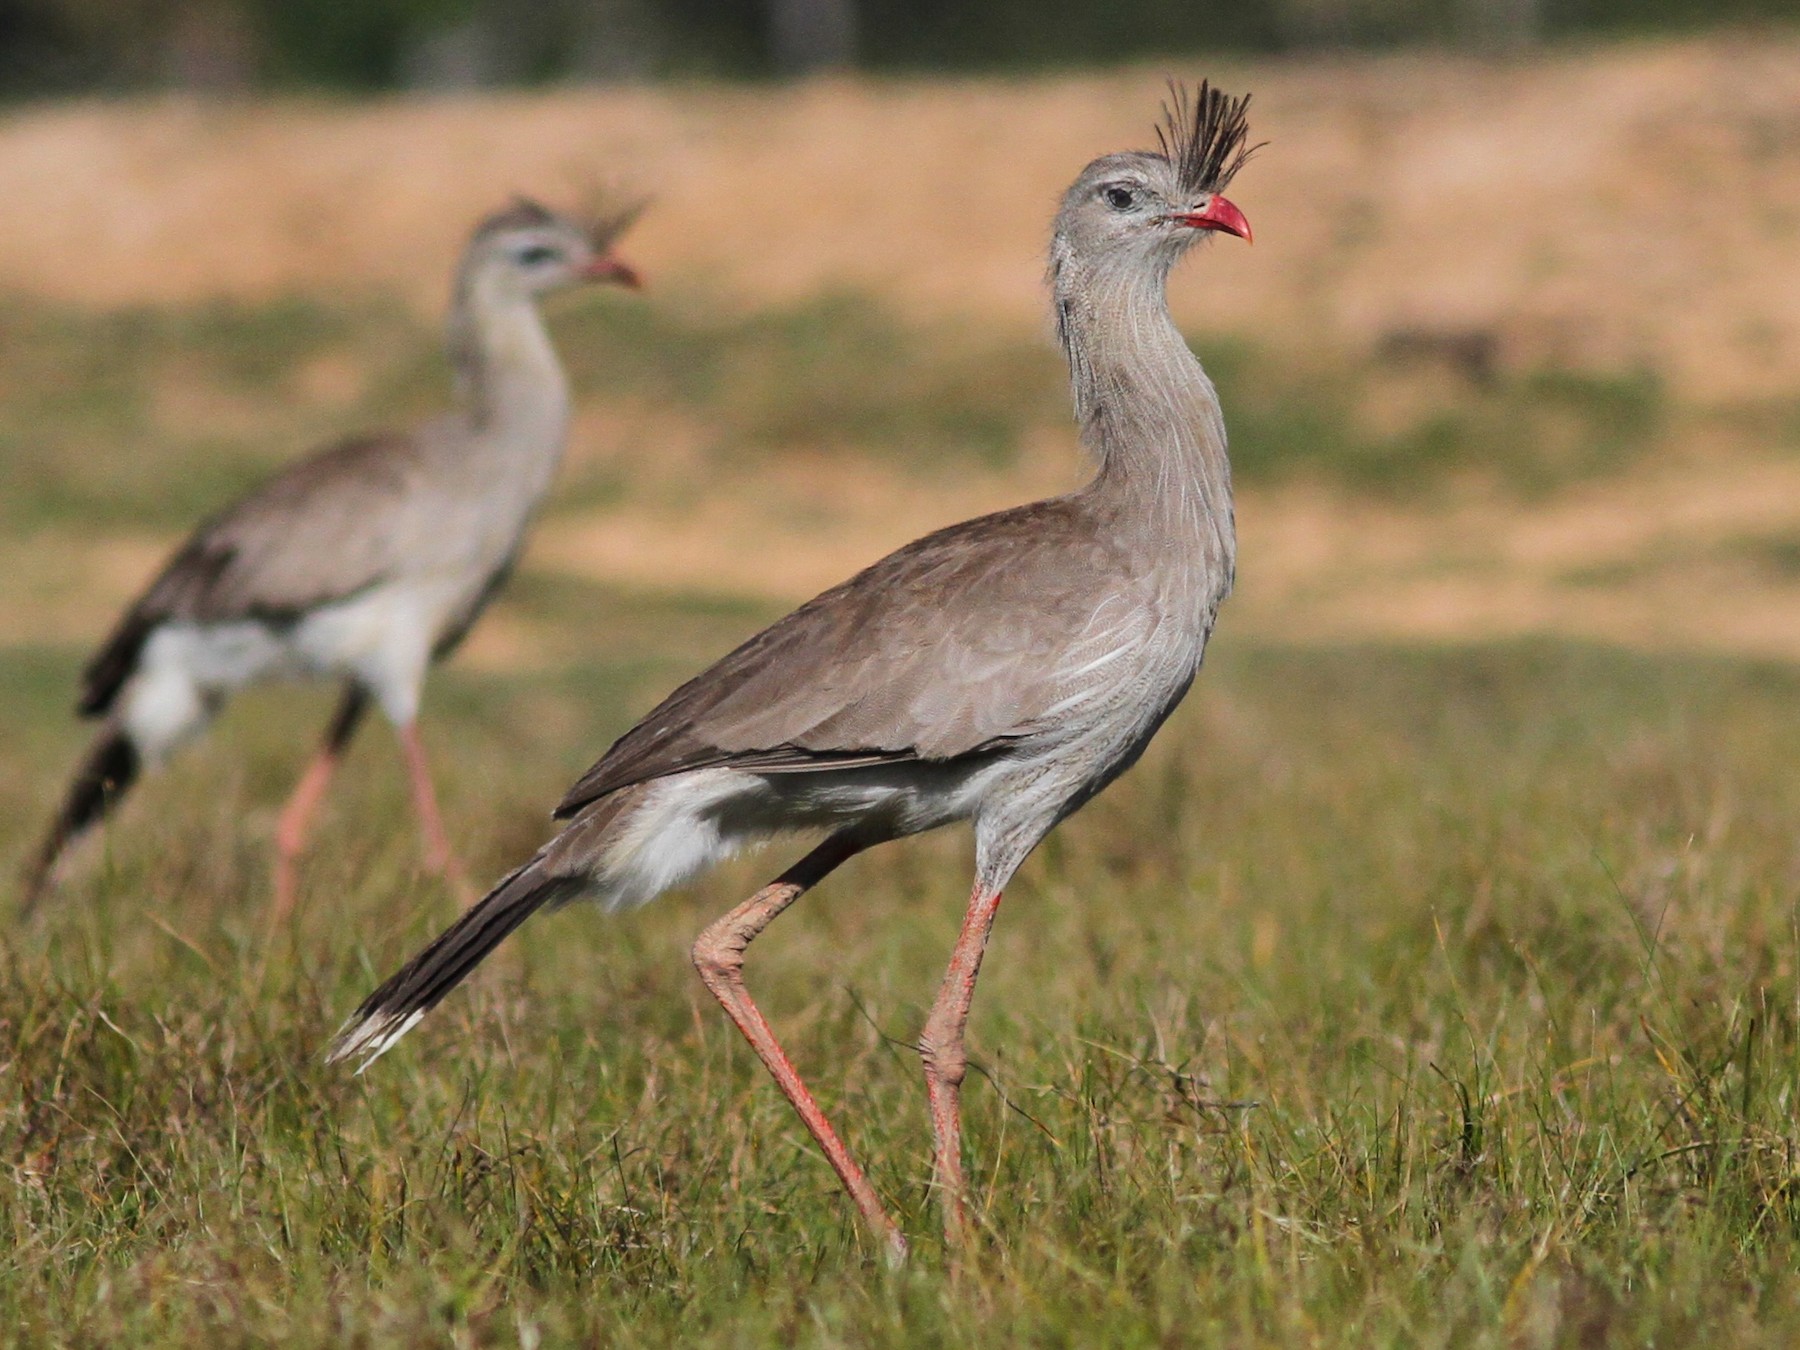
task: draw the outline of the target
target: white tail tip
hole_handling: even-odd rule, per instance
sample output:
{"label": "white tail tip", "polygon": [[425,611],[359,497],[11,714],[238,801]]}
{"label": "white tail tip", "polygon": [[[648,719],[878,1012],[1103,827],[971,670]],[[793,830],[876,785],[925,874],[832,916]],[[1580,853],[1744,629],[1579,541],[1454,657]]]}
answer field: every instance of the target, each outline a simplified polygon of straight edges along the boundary
{"label": "white tail tip", "polygon": [[360,1075],[419,1022],[424,1015],[422,1009],[407,1013],[378,1011],[346,1023],[332,1043],[326,1054],[327,1063],[335,1064],[354,1057],[362,1056],[355,1072]]}

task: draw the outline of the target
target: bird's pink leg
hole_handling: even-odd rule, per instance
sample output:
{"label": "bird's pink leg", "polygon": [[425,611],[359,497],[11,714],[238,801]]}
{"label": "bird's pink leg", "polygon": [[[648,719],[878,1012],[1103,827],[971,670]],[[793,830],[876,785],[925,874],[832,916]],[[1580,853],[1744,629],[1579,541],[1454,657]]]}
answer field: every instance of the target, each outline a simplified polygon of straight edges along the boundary
{"label": "bird's pink leg", "polygon": [[354,685],[347,689],[318,749],[281,811],[275,832],[274,905],[270,922],[280,924],[291,914],[297,899],[296,866],[314,817],[366,707],[366,695]]}
{"label": "bird's pink leg", "polygon": [[397,730],[407,767],[414,806],[419,820],[425,865],[429,870],[442,876],[466,902],[474,898],[460,863],[451,849],[432,781],[424,749],[415,723],[410,722]]}
{"label": "bird's pink leg", "polygon": [[324,745],[314,755],[281,812],[275,833],[274,904],[272,920],[279,924],[291,914],[297,898],[296,864],[318,805],[324,796],[341,757],[340,752]]}
{"label": "bird's pink leg", "polygon": [[1001,899],[1001,892],[985,890],[978,882],[972,893],[961,930],[943,982],[918,1043],[923,1061],[934,1134],[934,1187],[944,1208],[946,1239],[953,1246],[961,1245],[969,1235],[961,1151],[960,1088],[968,1068],[963,1036],[983,955]]}
{"label": "bird's pink leg", "polygon": [[870,1182],[830,1124],[747,991],[741,975],[745,948],[771,921],[833,869],[866,845],[833,837],[742,904],[704,930],[692,948],[693,961],[702,980],[751,1045],[826,1156],[870,1228],[885,1242],[891,1259],[898,1262],[906,1256],[906,1240],[885,1209]]}

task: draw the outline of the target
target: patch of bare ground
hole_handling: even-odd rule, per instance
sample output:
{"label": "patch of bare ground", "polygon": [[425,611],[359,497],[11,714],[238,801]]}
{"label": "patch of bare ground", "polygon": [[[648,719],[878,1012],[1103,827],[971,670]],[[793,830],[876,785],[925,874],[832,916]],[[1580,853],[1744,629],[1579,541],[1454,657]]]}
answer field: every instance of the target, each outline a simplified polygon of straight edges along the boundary
{"label": "patch of bare ground", "polygon": [[863,458],[843,459],[819,455],[775,459],[713,491],[697,485],[665,491],[660,500],[639,496],[617,509],[549,520],[540,528],[528,554],[536,565],[631,586],[711,590],[777,600],[799,599],[832,584],[907,541],[951,522],[1072,487],[1078,473],[1072,446],[1062,438],[1045,435],[1028,444],[1010,472],[966,472],[927,479],[914,472],[887,471]]}
{"label": "patch of bare ground", "polygon": [[1245,563],[1229,623],[1290,639],[1334,640],[1379,637],[1434,641],[1552,633],[1648,648],[1716,650],[1800,660],[1800,577],[1793,568],[1758,564],[1758,554],[1800,539],[1800,464],[1732,462],[1656,465],[1632,477],[1573,490],[1553,501],[1518,506],[1483,500],[1422,513],[1304,492],[1253,495],[1239,508]]}

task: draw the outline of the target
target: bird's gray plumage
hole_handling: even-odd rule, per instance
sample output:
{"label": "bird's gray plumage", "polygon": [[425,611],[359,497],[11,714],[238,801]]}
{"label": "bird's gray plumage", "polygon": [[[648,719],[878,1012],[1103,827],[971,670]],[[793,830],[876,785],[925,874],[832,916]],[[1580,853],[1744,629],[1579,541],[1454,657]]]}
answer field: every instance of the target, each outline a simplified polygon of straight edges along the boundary
{"label": "bird's gray plumage", "polygon": [[[349,598],[404,573],[419,536],[429,537],[431,456],[425,436],[389,434],[355,439],[292,465],[196,531],[124,616],[84,671],[79,711],[88,716],[107,713],[134,670],[146,639],[158,627],[171,621],[203,626],[247,620],[290,626],[309,611]],[[457,447],[447,444],[440,453],[454,454]]]}
{"label": "bird's gray plumage", "polygon": [[605,753],[557,807],[567,826],[527,863],[365,1001],[334,1045],[332,1057],[380,1055],[526,914],[586,890],[611,905],[641,902],[743,844],[789,829],[825,828],[860,846],[965,818],[975,823],[978,885],[996,893],[1046,832],[1131,764],[1192,682],[1236,563],[1224,424],[1212,386],[1170,320],[1163,288],[1169,270],[1198,237],[1208,199],[1244,159],[1243,104],[1207,89],[1174,112],[1175,151],[1117,154],[1090,163],[1064,197],[1052,241],[1050,281],[1082,439],[1099,468],[1081,490],[956,525],[910,544],[783,618],[675,691]]}
{"label": "bird's gray plumage", "polygon": [[1044,730],[1043,719],[1071,690],[1071,679],[1055,659],[1070,639],[1117,640],[1134,619],[1127,605],[1105,620],[1108,597],[1095,592],[1101,578],[1131,586],[1131,559],[1096,526],[1089,504],[1078,496],[1036,503],[954,525],[908,545],[774,624],[672,694],[619,741],[568,793],[556,811],[562,818],[625,786],[685,770],[718,765],[769,772],[804,771],[897,760],[947,760],[1015,745]]}
{"label": "bird's gray plumage", "polygon": [[821,829],[827,837],[795,865],[704,930],[693,946],[695,970],[774,1078],[890,1256],[904,1257],[906,1239],[755,1005],[743,978],[744,950],[782,911],[849,857],[880,842],[966,819],[974,824],[976,880],[951,960],[919,1040],[934,1129],[933,1187],[943,1199],[948,1240],[967,1236],[959,1098],[967,1063],[963,1040],[980,964],[1005,884],[1044,835],[1132,764],[1192,683],[1235,569],[1235,539],[1223,419],[1212,386],[1171,322],[1164,293],[1169,270],[1203,229],[1249,236],[1248,220],[1217,191],[1246,158],[1245,104],[1203,86],[1194,101],[1179,93],[1156,151],[1109,156],[1089,164],[1064,197],[1052,239],[1050,281],[1082,440],[1098,462],[1094,479],[1080,491],[947,528],[899,550],[765,630],[679,689],[618,741],[564,798],[562,831],[368,997],[332,1044],[330,1058],[380,1056],[532,913],[590,893],[612,907],[645,901],[743,845],[786,831]]}

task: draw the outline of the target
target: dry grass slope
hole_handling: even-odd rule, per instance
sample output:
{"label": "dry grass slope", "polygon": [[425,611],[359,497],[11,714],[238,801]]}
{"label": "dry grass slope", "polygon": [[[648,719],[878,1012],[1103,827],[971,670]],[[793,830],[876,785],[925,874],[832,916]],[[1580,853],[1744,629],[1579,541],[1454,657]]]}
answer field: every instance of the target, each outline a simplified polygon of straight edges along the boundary
{"label": "dry grass slope", "polygon": [[[1093,152],[1143,138],[1161,73],[1137,71],[1001,83],[905,80],[753,90],[701,86],[366,104],[101,103],[14,111],[0,125],[0,192],[22,206],[0,224],[0,288],[14,295],[1,377],[15,411],[4,475],[49,460],[51,481],[133,480],[95,530],[96,495],[67,492],[0,551],[16,585],[0,598],[0,629],[18,640],[87,641],[187,519],[307,441],[420,410],[442,391],[424,329],[467,221],[515,188],[575,199],[607,181],[656,200],[632,247],[656,283],[645,324],[564,318],[584,394],[573,480],[533,565],[608,584],[797,599],[926,527],[1072,482],[1079,469],[1039,311],[1044,222],[1068,173]],[[1543,631],[1658,647],[1800,655],[1793,569],[1780,563],[1800,527],[1792,454],[1800,439],[1800,88],[1794,40],[1767,36],[1563,52],[1533,63],[1404,58],[1218,67],[1211,74],[1258,93],[1258,132],[1273,141],[1238,191],[1259,229],[1256,248],[1219,248],[1177,276],[1177,309],[1226,383],[1245,497],[1246,568],[1232,623],[1274,639],[1373,635],[1441,639]],[[532,637],[493,630],[474,656],[488,664],[530,659]]]}
{"label": "dry grass slope", "polygon": [[1559,362],[1603,369],[1656,368],[1682,393],[1712,399],[1792,391],[1800,355],[1800,43],[1777,34],[1751,38],[1571,51],[1529,64],[1421,57],[1249,65],[997,82],[894,80],[760,90],[678,87],[360,104],[98,103],[12,112],[0,126],[0,197],[17,204],[0,228],[0,289],[105,307],[395,287],[435,310],[445,266],[472,215],[513,190],[573,199],[608,185],[655,200],[637,248],[656,279],[701,279],[719,305],[789,304],[835,288],[871,294],[909,313],[1039,329],[1045,221],[1074,170],[1095,154],[1146,141],[1165,72],[1256,91],[1256,133],[1272,143],[1236,192],[1257,227],[1258,247],[1180,283],[1176,306],[1187,324],[1274,342],[1373,348],[1396,333],[1487,334],[1517,368]]}

